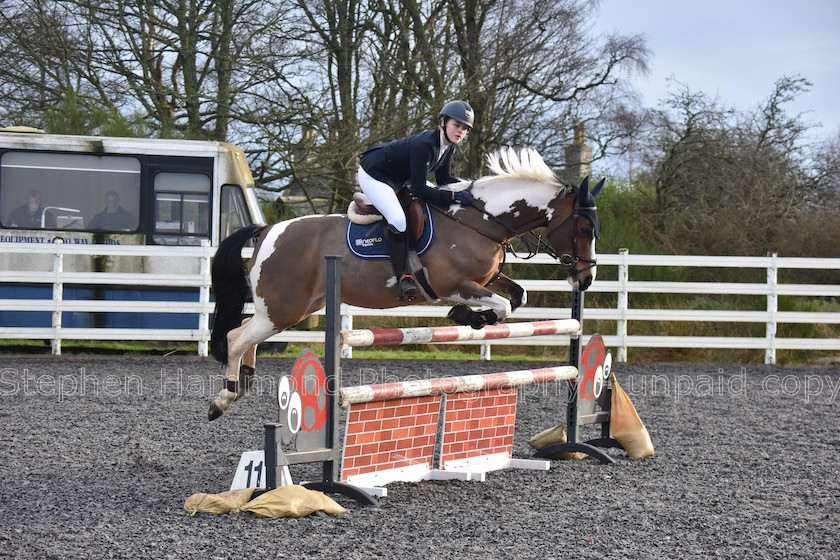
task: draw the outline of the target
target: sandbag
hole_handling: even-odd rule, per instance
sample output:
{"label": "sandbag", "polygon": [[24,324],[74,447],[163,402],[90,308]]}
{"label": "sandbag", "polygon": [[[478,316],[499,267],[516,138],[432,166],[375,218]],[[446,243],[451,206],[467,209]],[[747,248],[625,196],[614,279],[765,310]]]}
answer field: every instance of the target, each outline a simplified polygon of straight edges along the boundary
{"label": "sandbag", "polygon": [[215,494],[198,493],[192,495],[185,501],[184,508],[189,515],[193,516],[200,512],[206,513],[223,514],[227,514],[234,510],[237,510],[251,500],[255,488],[246,488]]}
{"label": "sandbag", "polygon": [[[563,443],[567,442],[567,433],[564,425],[561,424],[544,430],[529,440],[528,443],[534,449],[539,450],[556,443]],[[578,460],[588,458],[587,454],[580,452],[557,452],[548,456],[548,458],[558,460]]]}
{"label": "sandbag", "polygon": [[610,423],[611,436],[620,443],[630,457],[639,458],[654,456],[654,449],[648,432],[629,397],[617,381],[615,375],[611,373],[610,378],[612,385]]}
{"label": "sandbag", "polygon": [[258,517],[305,517],[316,511],[322,511],[330,515],[345,513],[346,509],[322,492],[308,489],[299,485],[288,485],[279,487],[264,493],[239,509],[244,512],[250,512]]}

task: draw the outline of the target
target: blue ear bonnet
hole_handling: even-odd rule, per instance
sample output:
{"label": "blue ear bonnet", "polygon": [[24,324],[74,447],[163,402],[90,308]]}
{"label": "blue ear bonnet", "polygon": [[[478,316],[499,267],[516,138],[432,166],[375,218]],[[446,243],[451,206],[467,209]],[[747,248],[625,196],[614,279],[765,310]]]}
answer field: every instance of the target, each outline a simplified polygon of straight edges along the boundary
{"label": "blue ear bonnet", "polygon": [[590,195],[588,198],[588,202],[586,206],[578,210],[578,214],[588,219],[592,223],[595,239],[600,238],[600,222],[597,214],[594,197]]}
{"label": "blue ear bonnet", "polygon": [[576,202],[578,214],[588,219],[592,225],[595,239],[599,239],[601,233],[595,198],[604,185],[606,179],[601,179],[595,187],[590,191],[588,177],[583,180],[578,189],[578,194]]}

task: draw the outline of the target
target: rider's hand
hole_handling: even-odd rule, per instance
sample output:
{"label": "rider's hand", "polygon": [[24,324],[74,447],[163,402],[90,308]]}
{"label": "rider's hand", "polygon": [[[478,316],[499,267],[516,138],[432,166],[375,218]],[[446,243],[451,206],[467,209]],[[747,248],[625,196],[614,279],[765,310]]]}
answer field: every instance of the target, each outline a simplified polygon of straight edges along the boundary
{"label": "rider's hand", "polygon": [[459,191],[454,193],[454,201],[464,206],[468,206],[474,203],[474,196],[468,191]]}

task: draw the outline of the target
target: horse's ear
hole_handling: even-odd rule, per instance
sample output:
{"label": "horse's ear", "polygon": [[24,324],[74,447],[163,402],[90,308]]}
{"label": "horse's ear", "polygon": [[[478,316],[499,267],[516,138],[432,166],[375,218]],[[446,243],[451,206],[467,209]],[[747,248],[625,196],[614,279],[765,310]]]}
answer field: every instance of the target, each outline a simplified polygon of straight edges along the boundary
{"label": "horse's ear", "polygon": [[583,180],[578,188],[578,200],[581,205],[585,205],[588,203],[589,193],[589,175],[583,179]]}
{"label": "horse's ear", "polygon": [[605,183],[606,179],[605,177],[601,179],[591,191],[592,197],[596,197],[602,189]]}

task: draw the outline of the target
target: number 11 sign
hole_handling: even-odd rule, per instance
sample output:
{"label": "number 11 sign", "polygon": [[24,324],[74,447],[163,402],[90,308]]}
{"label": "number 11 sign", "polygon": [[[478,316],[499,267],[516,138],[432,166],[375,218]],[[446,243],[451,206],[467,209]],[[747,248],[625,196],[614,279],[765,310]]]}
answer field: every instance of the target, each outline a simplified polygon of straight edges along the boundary
{"label": "number 11 sign", "polygon": [[262,450],[243,452],[231,485],[230,490],[249,488],[266,488],[264,451]]}

